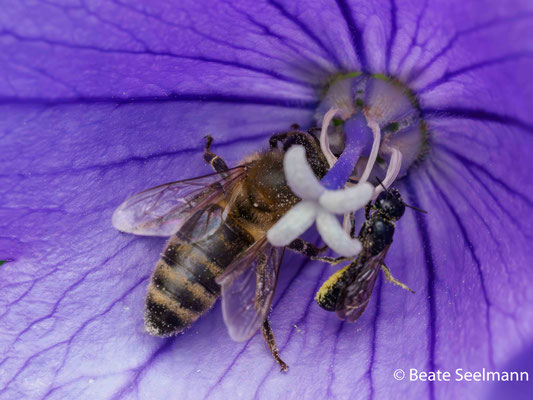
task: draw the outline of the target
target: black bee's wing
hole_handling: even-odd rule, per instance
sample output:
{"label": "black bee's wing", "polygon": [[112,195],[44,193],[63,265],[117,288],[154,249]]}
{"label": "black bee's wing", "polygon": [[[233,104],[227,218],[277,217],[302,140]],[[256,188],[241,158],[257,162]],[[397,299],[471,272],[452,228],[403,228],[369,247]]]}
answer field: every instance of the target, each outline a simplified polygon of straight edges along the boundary
{"label": "black bee's wing", "polygon": [[113,227],[121,231],[138,235],[155,236],[171,236],[179,229],[191,214],[208,204],[216,202],[222,198],[231,186],[241,179],[245,173],[245,166],[238,166],[227,171],[169,183],[157,186],[138,193],[125,200],[115,211],[112,218]]}
{"label": "black bee's wing", "polygon": [[262,325],[270,309],[274,294],[277,281],[278,273],[284,251],[283,247],[272,247],[265,238],[257,242],[232,264],[228,268],[217,280],[221,287],[223,317],[230,336],[234,341],[244,341],[253,336]]}
{"label": "black bee's wing", "polygon": [[[349,322],[354,322],[363,314],[369,302],[377,278],[379,274],[380,268],[388,250],[389,245],[377,255],[367,258],[362,253],[354,263],[354,269],[348,277],[348,281],[341,291],[337,300],[336,311],[338,317],[343,320],[347,318]],[[366,259],[366,262],[360,262],[360,258]]]}

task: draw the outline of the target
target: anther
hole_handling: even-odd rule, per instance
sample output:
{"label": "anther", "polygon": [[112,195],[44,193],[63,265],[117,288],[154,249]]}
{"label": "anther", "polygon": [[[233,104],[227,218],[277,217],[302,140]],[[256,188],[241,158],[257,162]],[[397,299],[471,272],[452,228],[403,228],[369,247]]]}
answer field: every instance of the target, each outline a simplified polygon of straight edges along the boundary
{"label": "anther", "polygon": [[375,192],[373,198],[374,200],[384,189],[385,191],[384,187],[387,188],[395,181],[401,168],[402,162],[402,153],[397,148],[393,147],[389,147],[388,149],[391,153],[391,157],[385,178],[381,183],[381,185],[379,185],[375,188]]}

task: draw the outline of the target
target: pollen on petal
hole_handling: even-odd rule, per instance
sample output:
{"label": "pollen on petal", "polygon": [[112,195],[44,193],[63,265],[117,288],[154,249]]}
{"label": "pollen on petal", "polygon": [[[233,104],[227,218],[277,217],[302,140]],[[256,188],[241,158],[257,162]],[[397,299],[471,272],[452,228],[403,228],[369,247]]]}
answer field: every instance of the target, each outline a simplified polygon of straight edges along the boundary
{"label": "pollen on petal", "polygon": [[312,225],[318,212],[316,203],[304,200],[294,206],[279,220],[271,227],[267,234],[267,238],[270,243],[275,246],[286,246],[303,233]]}
{"label": "pollen on petal", "polygon": [[367,182],[362,184],[336,191],[327,191],[323,193],[319,200],[319,204],[331,213],[342,214],[355,211],[363,207],[371,199],[374,192],[374,187]]}
{"label": "pollen on petal", "polygon": [[299,145],[297,146],[293,146],[288,149],[284,157],[284,169],[287,181],[287,182],[293,193],[303,199],[317,199],[325,190],[316,177],[306,158],[306,153],[304,147]]}
{"label": "pollen on petal", "polygon": [[322,211],[318,213],[316,220],[317,229],[325,243],[333,250],[340,255],[346,257],[352,257],[358,254],[361,250],[362,246],[359,240],[351,238],[343,229],[341,225],[335,216],[325,211]]}

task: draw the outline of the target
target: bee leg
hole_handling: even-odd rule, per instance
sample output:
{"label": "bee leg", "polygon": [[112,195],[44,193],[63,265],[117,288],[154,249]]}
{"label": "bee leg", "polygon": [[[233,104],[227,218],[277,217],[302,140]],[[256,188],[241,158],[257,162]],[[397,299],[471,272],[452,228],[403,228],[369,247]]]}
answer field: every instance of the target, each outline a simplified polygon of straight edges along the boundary
{"label": "bee leg", "polygon": [[271,150],[277,148],[278,142],[279,142],[283,143],[288,136],[290,134],[286,132],[287,133],[283,133],[272,135],[269,139],[269,145]]}
{"label": "bee leg", "polygon": [[327,244],[319,248],[313,244],[302,239],[299,238],[292,241],[287,247],[290,250],[296,253],[305,255],[309,257],[313,260],[323,261],[331,264],[336,265],[344,261],[349,259],[345,257],[336,257],[338,258],[320,256],[318,255],[328,249]]}
{"label": "bee leg", "polygon": [[326,245],[320,248],[309,242],[300,238],[294,240],[287,246],[291,251],[311,257],[318,256],[322,252],[328,249]]}
{"label": "bee leg", "polygon": [[286,372],[289,366],[280,358],[279,354],[274,337],[272,329],[267,317],[264,321],[262,328],[262,332],[268,348],[269,348],[275,360],[280,367],[282,372]]}
{"label": "bee leg", "polygon": [[394,278],[389,268],[383,263],[381,266],[381,268],[384,273],[387,280],[392,283],[414,294],[415,292],[407,286]]}
{"label": "bee leg", "polygon": [[204,139],[205,139],[205,145],[203,157],[204,159],[213,169],[216,173],[227,171],[228,169],[227,165],[223,159],[217,155],[210,151],[210,149],[213,139],[210,135],[206,135]]}
{"label": "bee leg", "polygon": [[319,127],[312,127],[314,128],[310,128],[308,131],[309,134],[316,137],[319,137],[321,132],[321,128]]}
{"label": "bee leg", "polygon": [[[278,141],[282,143],[284,151],[285,151],[293,145],[299,145],[304,146],[308,154],[313,154],[316,152],[315,143],[318,139],[311,134],[307,132],[303,132],[296,130],[290,131],[278,134],[272,135],[269,140],[270,149],[275,149],[278,145]],[[297,126],[293,125],[292,127]]]}
{"label": "bee leg", "polygon": [[311,257],[312,260],[316,260],[328,263],[334,266],[339,264],[350,259],[351,258],[343,257],[329,257],[325,256],[327,257]]}
{"label": "bee leg", "polygon": [[350,227],[351,225],[350,232],[350,236],[351,238],[355,238],[355,228],[356,230],[355,221],[355,217],[354,213],[350,213],[349,217],[350,221]]}
{"label": "bee leg", "polygon": [[278,134],[275,134],[270,137],[269,142],[270,149],[272,149],[277,148],[277,144],[278,142],[282,142],[283,143],[287,138],[289,136],[293,133],[291,131],[292,131],[299,131],[300,127],[298,123],[293,123],[290,127],[290,131]]}
{"label": "bee leg", "polygon": [[302,254],[311,258],[316,257],[321,253],[328,249],[328,246],[326,245],[320,248],[311,243],[306,241],[303,239],[297,238],[290,243],[287,247],[290,250],[296,253]]}

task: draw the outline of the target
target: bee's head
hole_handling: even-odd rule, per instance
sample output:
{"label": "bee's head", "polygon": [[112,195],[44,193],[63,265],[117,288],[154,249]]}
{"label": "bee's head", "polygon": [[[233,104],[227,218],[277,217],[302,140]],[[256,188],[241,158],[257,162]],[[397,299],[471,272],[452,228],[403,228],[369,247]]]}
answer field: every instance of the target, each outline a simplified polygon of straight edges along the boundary
{"label": "bee's head", "polygon": [[397,189],[390,189],[380,193],[375,202],[375,206],[377,210],[385,214],[395,221],[399,220],[402,216],[404,214],[406,205],[405,205],[399,192]]}

